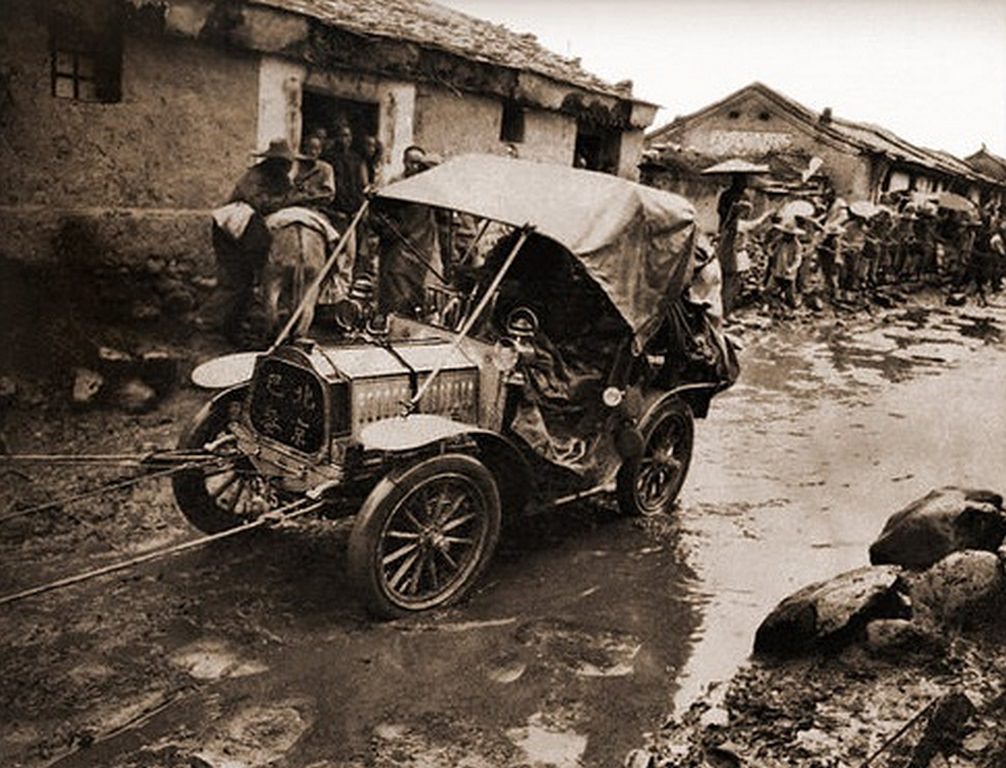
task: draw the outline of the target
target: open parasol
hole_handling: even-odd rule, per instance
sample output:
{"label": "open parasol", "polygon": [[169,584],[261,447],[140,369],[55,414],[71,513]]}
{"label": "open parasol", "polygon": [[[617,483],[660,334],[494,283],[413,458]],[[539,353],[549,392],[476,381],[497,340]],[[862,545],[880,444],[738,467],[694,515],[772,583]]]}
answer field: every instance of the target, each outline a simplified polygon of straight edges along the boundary
{"label": "open parasol", "polygon": [[849,211],[856,216],[867,219],[871,218],[881,211],[880,207],[870,201],[864,200],[860,200],[850,203],[848,206]]}
{"label": "open parasol", "polygon": [[958,194],[948,191],[944,191],[933,194],[930,199],[934,203],[940,208],[952,211],[957,211],[972,214],[976,213],[976,206],[968,199]]}
{"label": "open parasol", "polygon": [[705,169],[700,173],[709,175],[716,174],[750,174],[767,173],[771,170],[768,165],[756,164],[738,158],[734,158],[722,162]]}
{"label": "open parasol", "polygon": [[788,202],[779,210],[779,214],[782,219],[794,219],[798,217],[808,218],[814,216],[815,212],[815,207],[811,202],[804,200],[793,200]]}

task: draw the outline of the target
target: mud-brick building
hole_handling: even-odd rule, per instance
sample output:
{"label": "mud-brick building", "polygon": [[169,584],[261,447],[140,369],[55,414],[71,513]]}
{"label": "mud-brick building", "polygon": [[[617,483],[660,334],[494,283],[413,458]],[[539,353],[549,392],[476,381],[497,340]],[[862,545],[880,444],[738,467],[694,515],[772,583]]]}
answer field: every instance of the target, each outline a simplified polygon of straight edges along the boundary
{"label": "mud-brick building", "polygon": [[977,172],[987,177],[993,178],[999,182],[998,188],[989,190],[984,194],[982,202],[983,206],[999,211],[1006,211],[1006,158],[1001,157],[989,151],[984,144],[977,151],[963,159]]}
{"label": "mud-brick building", "polygon": [[671,155],[685,151],[701,154],[713,162],[738,157],[775,167],[808,168],[813,157],[823,160],[816,173],[847,199],[877,200],[884,192],[902,190],[923,192],[952,191],[978,202],[1002,186],[1000,182],[948,153],[919,147],[876,125],[840,119],[829,108],[817,113],[757,81],[702,109],[656,129],[647,136],[648,155],[646,172],[656,183],[661,178],[661,152],[670,150]]}
{"label": "mud-brick building", "polygon": [[609,84],[584,71],[576,61],[548,52],[535,38],[420,0],[3,0],[0,37],[0,256],[7,258],[53,258],[62,246],[85,240],[107,258],[129,267],[153,259],[154,272],[173,260],[210,260],[207,211],[224,201],[255,150],[282,136],[296,144],[307,130],[346,118],[359,138],[374,134],[385,147],[385,179],[399,173],[403,149],[414,143],[446,156],[473,151],[503,153],[513,143],[522,157],[571,165],[579,154],[590,166],[634,177],[646,130],[657,107],[633,97],[630,83]]}

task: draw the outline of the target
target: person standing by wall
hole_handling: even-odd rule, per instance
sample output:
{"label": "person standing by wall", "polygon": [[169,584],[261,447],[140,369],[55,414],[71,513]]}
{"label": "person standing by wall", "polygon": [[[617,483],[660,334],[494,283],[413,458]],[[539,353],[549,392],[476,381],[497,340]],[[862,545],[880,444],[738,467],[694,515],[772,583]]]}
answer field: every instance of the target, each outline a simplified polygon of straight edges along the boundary
{"label": "person standing by wall", "polygon": [[738,222],[743,215],[750,213],[752,207],[750,201],[742,198],[733,202],[728,210],[723,213],[721,217],[718,238],[716,245],[715,256],[720,265],[722,281],[721,295],[724,319],[728,317],[733,307],[739,284],[736,244],[738,233]]}
{"label": "person standing by wall", "polygon": [[383,147],[380,141],[374,136],[366,136],[364,139],[364,153],[363,158],[366,167],[367,187],[374,188],[380,186],[382,181],[381,165],[383,161]]}
{"label": "person standing by wall", "polygon": [[302,151],[304,155],[298,160],[293,182],[296,189],[322,210],[330,205],[334,199],[336,188],[334,169],[330,164],[321,159],[324,145],[322,136],[313,133],[303,142]]}
{"label": "person standing by wall", "polygon": [[[723,281],[722,292],[724,319],[737,304],[745,277],[752,267],[751,241],[753,234],[773,213],[773,209],[767,209],[759,216],[752,219],[746,218],[752,210],[752,204],[746,198],[735,204],[736,213],[733,222],[730,226],[734,231],[733,244],[733,254],[725,257],[733,269],[732,273],[724,272],[722,276]],[[720,258],[721,270],[725,259]]]}
{"label": "person standing by wall", "polygon": [[[434,209],[422,204],[402,202],[383,206],[382,210],[375,213],[373,224],[380,237],[378,295],[378,308],[383,315],[392,312],[408,315],[415,315],[422,311],[425,298],[425,287],[430,276],[444,276],[444,267],[438,223]],[[436,165],[437,161],[420,147],[414,145],[407,148],[403,153],[404,175],[407,179]]]}
{"label": "person standing by wall", "polygon": [[867,232],[867,221],[861,216],[857,215],[850,209],[843,236],[843,266],[839,285],[840,289],[840,299],[849,300],[852,294],[858,290],[860,286],[862,253],[866,244]]}
{"label": "person standing by wall", "polygon": [[335,195],[333,205],[335,224],[337,229],[342,233],[364,200],[364,192],[369,182],[366,164],[362,156],[353,149],[353,137],[352,130],[348,123],[343,121],[338,124],[335,130],[333,146],[330,153],[322,158],[333,167],[335,178]]}

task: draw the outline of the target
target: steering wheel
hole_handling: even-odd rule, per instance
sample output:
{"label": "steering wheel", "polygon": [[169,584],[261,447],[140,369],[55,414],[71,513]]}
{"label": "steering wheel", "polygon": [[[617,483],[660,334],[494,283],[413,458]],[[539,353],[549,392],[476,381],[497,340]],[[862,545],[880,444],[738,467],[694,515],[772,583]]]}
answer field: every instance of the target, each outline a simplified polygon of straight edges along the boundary
{"label": "steering wheel", "polygon": [[516,338],[530,338],[536,335],[540,325],[538,317],[533,310],[526,306],[521,305],[516,307],[510,311],[507,317],[505,326],[507,335]]}

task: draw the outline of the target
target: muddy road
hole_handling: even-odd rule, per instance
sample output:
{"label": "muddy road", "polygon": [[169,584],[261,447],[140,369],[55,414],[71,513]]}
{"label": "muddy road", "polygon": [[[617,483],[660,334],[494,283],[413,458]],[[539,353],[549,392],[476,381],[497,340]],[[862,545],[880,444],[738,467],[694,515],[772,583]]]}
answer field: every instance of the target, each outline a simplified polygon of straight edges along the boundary
{"label": "muddy road", "polygon": [[[0,766],[279,766],[290,768],[361,766],[615,766],[672,712],[744,662],[758,621],[780,598],[808,582],[866,562],[866,548],[891,512],[937,484],[962,483],[999,489],[1006,462],[1006,308],[899,308],[872,317],[852,315],[811,325],[741,326],[743,380],[715,402],[709,419],[698,424],[694,462],[675,518],[620,520],[606,503],[585,505],[528,521],[508,536],[479,590],[463,605],[414,620],[370,623],[352,594],[342,568],[347,526],[320,522],[260,533],[0,608]],[[191,537],[164,484],[153,484],[0,526],[0,591],[7,593]],[[132,450],[147,444],[169,446],[201,398],[185,391],[156,413],[137,418],[111,414],[17,413],[6,428],[13,450]],[[94,473],[73,469],[2,477],[3,498],[39,502],[95,482]]]}

